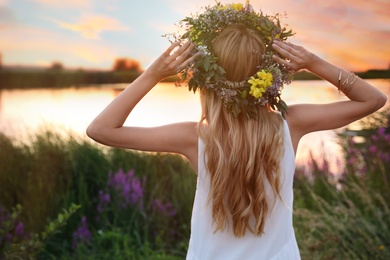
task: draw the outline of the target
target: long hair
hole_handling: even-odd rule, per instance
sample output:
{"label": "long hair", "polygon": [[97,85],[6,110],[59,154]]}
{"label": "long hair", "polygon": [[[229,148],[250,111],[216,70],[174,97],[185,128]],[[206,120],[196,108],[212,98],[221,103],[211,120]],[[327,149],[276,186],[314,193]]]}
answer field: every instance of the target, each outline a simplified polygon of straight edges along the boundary
{"label": "long hair", "polygon": [[[268,182],[275,198],[280,196],[280,163],[283,153],[283,125],[280,115],[269,111],[264,107],[258,107],[258,116],[251,120],[241,113],[236,117],[225,108],[221,99],[212,91],[203,91],[201,95],[202,111],[202,118],[199,124],[199,134],[205,144],[206,167],[210,176],[210,190],[207,203],[212,203],[212,216],[215,227],[215,232],[224,230],[229,224],[230,215],[232,222],[234,235],[238,237],[244,236],[247,230],[258,236],[263,235],[266,216],[272,208],[271,202],[276,200],[267,196],[266,189]],[[255,35],[250,29],[239,25],[233,25],[224,29],[216,38],[213,43],[213,52],[218,58],[219,64],[225,69],[228,80],[241,81],[252,75],[257,71],[261,55],[264,51],[264,45],[259,36]]]}

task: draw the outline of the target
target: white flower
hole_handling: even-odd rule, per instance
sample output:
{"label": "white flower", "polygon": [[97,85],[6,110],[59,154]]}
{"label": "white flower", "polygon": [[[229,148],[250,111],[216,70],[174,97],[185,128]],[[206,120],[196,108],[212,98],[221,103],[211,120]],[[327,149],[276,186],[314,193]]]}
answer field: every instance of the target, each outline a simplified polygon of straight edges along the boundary
{"label": "white flower", "polygon": [[208,49],[207,46],[203,45],[199,45],[198,47],[197,45],[197,50],[199,51],[200,55],[204,57],[204,56],[208,56],[212,54],[211,53]]}

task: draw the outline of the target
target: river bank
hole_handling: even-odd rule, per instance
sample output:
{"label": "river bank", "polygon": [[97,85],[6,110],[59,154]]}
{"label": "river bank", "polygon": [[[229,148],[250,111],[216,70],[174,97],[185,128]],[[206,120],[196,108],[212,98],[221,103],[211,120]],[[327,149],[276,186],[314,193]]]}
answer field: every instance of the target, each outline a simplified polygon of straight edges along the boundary
{"label": "river bank", "polygon": [[[90,71],[86,70],[46,69],[35,70],[27,69],[4,69],[0,69],[0,89],[17,89],[40,88],[52,88],[75,87],[81,87],[93,84],[106,84],[129,83],[135,80],[142,72],[134,70],[128,71]],[[390,79],[390,69],[388,70],[371,70],[364,72],[356,72],[356,74],[362,78],[369,79],[376,79],[380,78],[385,79]],[[317,76],[302,70],[294,75],[293,80],[320,80]],[[179,78],[175,76],[164,80],[164,82],[176,82]]]}

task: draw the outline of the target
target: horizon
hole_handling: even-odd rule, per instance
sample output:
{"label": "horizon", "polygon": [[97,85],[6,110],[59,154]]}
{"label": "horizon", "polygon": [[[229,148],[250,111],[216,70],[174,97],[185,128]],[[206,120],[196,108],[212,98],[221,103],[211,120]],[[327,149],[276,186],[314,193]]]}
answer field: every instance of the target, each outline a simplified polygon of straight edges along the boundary
{"label": "horizon", "polygon": [[[15,69],[26,70],[32,69],[30,70],[46,70],[51,68],[52,64],[45,65],[37,64],[38,65],[32,64],[1,64],[0,69],[7,69],[11,70]],[[76,67],[68,67],[66,66],[60,61],[55,61],[52,63],[56,63],[58,62],[63,65],[64,65],[61,69],[61,70],[68,71],[74,71],[81,70],[87,72],[97,72],[102,71],[100,72],[115,71],[112,67],[114,66],[112,66],[108,68],[98,68]],[[371,71],[390,71],[390,65],[386,68],[368,68],[364,70],[358,70],[352,72],[359,73],[363,73]],[[308,72],[304,70],[300,70],[295,73],[304,72]],[[140,69],[142,70],[136,70],[139,72],[144,72],[144,68]],[[123,71],[127,71],[129,70],[125,70]]]}
{"label": "horizon", "polygon": [[[189,3],[178,0],[155,0],[131,2],[123,0],[97,2],[90,0],[69,0],[65,2],[60,0],[0,0],[0,50],[3,66],[37,66],[48,67],[54,62],[60,62],[66,68],[90,70],[108,70],[112,68],[114,60],[118,58],[129,58],[140,62],[142,69],[146,69],[169,45],[168,40],[160,35],[177,31],[176,23],[183,18],[199,11],[202,6],[213,4],[215,0],[194,0]],[[250,2],[256,11],[261,10],[269,14],[287,14],[280,20],[296,33],[291,39],[293,43],[301,45],[319,56],[336,65],[352,71],[366,71],[370,69],[385,70],[390,67],[390,14],[390,1],[382,0],[365,1],[361,0],[348,0],[341,2],[337,0],[322,1],[318,0],[289,0],[267,1],[254,0]],[[220,0],[223,4],[235,2],[245,3],[245,1],[232,1]]]}

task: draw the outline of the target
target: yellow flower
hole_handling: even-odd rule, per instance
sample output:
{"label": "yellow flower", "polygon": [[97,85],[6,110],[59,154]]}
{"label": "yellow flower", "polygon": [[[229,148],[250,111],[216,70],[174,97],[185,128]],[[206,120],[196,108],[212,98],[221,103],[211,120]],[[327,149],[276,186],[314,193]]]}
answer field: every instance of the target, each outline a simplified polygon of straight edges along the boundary
{"label": "yellow flower", "polygon": [[[278,34],[274,36],[273,39],[280,39],[280,34]],[[273,38],[270,36],[268,36],[267,39],[270,40]]]}
{"label": "yellow flower", "polygon": [[264,71],[265,70],[260,70],[262,71],[257,72],[257,75],[259,79],[263,81],[266,86],[267,87],[272,85],[273,79],[272,73]]}
{"label": "yellow flower", "polygon": [[261,98],[266,89],[266,86],[265,86],[263,81],[259,79],[257,79],[253,77],[251,77],[248,81],[251,85],[249,94],[256,98]]}
{"label": "yellow flower", "polygon": [[241,3],[235,3],[237,4],[232,3],[231,5],[232,9],[239,11],[241,11],[243,8],[243,4]]}
{"label": "yellow flower", "polygon": [[258,72],[257,73],[258,78],[256,78],[252,76],[248,81],[251,85],[249,94],[250,94],[257,99],[258,98],[262,97],[263,93],[266,91],[267,87],[271,86],[272,84],[273,78],[272,74],[263,70]]}
{"label": "yellow flower", "polygon": [[254,86],[256,85],[252,85],[251,88],[250,92],[248,93],[250,94],[257,99],[258,98],[262,97],[263,93],[265,92],[265,88]]}
{"label": "yellow flower", "polygon": [[379,246],[379,250],[381,250],[381,251],[385,249],[384,245],[380,245],[382,246]]}
{"label": "yellow flower", "polygon": [[237,4],[231,3],[233,4],[227,4],[223,6],[218,6],[218,10],[225,10],[229,8],[232,8],[233,10],[240,11],[243,9],[243,4],[241,3],[235,3]]}
{"label": "yellow flower", "polygon": [[229,8],[230,5],[225,5],[223,6],[218,6],[218,10],[227,10],[225,9]]}

